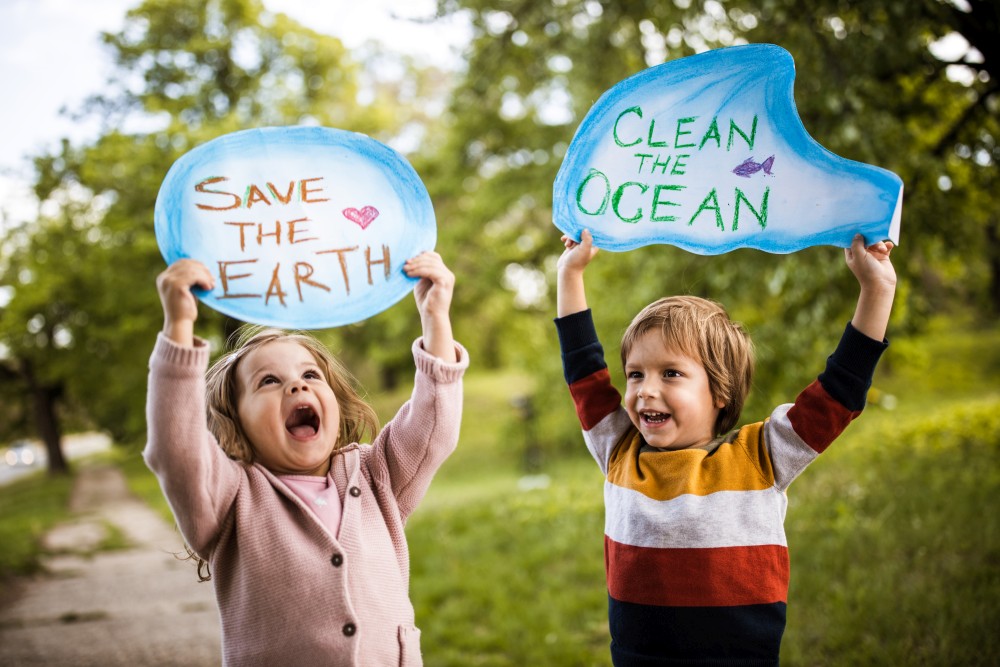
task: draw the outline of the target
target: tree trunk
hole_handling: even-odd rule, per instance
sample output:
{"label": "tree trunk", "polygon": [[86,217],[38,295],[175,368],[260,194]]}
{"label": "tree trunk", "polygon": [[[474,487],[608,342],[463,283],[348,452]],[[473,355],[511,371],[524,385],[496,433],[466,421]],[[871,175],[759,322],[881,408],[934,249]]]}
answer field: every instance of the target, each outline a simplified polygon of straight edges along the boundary
{"label": "tree trunk", "polygon": [[50,475],[63,475],[69,473],[69,466],[62,450],[62,439],[57,407],[59,398],[62,393],[61,385],[44,385],[39,382],[30,361],[24,360],[22,364],[22,374],[28,386],[35,418],[36,432],[43,442],[47,451],[48,471]]}

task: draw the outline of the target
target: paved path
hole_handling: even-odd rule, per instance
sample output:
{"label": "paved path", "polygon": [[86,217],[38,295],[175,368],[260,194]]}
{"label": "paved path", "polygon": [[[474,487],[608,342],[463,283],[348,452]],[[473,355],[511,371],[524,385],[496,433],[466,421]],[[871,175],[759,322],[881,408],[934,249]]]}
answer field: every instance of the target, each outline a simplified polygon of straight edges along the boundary
{"label": "paved path", "polygon": [[[174,554],[184,550],[177,530],[130,493],[121,472],[111,465],[79,466],[70,505],[77,518],[72,522],[57,527],[46,536],[47,551],[58,554],[44,560],[44,573],[17,584],[12,599],[0,604],[0,666],[41,665],[56,667],[175,665],[193,667],[220,665],[219,622],[211,583],[198,583],[194,564],[177,559]],[[108,525],[116,527],[130,547],[106,552],[93,550],[109,533]]]}

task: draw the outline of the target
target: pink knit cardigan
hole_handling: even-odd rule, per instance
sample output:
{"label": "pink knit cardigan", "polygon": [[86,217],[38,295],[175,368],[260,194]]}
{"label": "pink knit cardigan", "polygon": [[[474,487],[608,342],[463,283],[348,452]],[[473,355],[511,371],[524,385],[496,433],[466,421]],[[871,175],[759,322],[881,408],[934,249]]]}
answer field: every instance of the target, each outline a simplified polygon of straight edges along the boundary
{"label": "pink knit cardigan", "polygon": [[180,347],[160,334],[151,357],[147,403],[148,442],[143,457],[158,478],[187,544],[210,564],[221,617],[223,657],[227,665],[422,665],[419,637],[409,596],[409,562],[403,524],[425,493],[434,473],[457,445],[462,407],[462,377],[468,365],[468,353],[458,344],[459,363],[448,364],[424,351],[419,339],[412,345],[416,369],[413,395],[370,445],[353,443],[335,451],[330,469],[343,501],[343,518],[338,534],[333,536],[291,490],[260,464],[248,465],[229,459],[206,428],[205,373],[209,358],[208,345],[199,340],[194,347]]}

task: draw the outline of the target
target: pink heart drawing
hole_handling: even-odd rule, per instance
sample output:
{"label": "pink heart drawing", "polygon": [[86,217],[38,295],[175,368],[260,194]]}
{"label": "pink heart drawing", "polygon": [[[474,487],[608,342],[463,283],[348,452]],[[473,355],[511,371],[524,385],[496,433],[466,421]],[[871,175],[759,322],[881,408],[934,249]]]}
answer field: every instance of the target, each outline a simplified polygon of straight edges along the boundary
{"label": "pink heart drawing", "polygon": [[348,219],[360,226],[363,231],[379,216],[379,212],[375,207],[368,205],[359,210],[355,208],[347,208],[342,211],[343,215]]}

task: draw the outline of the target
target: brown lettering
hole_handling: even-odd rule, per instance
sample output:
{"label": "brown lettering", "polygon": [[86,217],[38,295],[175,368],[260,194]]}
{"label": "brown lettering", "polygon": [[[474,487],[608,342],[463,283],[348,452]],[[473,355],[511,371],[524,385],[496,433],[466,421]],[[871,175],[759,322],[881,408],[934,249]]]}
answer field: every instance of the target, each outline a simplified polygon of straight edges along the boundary
{"label": "brown lettering", "polygon": [[196,203],[197,208],[205,210],[223,211],[240,207],[242,201],[240,197],[234,193],[229,192],[222,190],[215,190],[209,189],[205,186],[227,181],[228,177],[211,177],[195,185],[195,191],[201,193],[222,195],[232,197],[235,202],[228,206],[211,206],[206,204]]}
{"label": "brown lettering", "polygon": [[251,273],[232,275],[228,275],[228,266],[235,264],[254,263],[258,261],[256,258],[252,260],[224,261],[218,261],[220,281],[223,289],[223,294],[219,299],[234,298],[260,298],[261,294],[251,294],[247,293],[239,294],[229,294],[230,281],[245,278],[251,276]]}
{"label": "brown lettering", "polygon": [[346,260],[344,254],[348,252],[352,252],[358,249],[358,246],[320,251],[315,252],[318,255],[334,253],[337,254],[344,281],[346,293],[350,295],[350,286]]}

